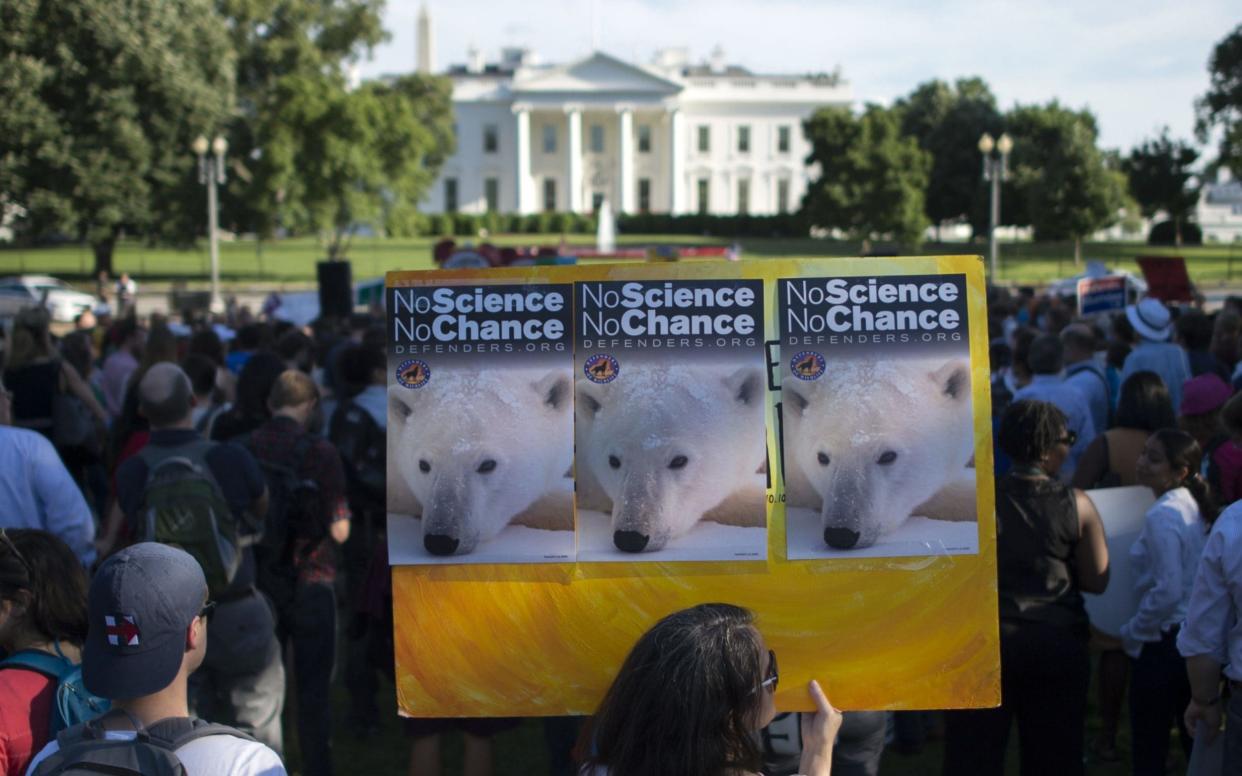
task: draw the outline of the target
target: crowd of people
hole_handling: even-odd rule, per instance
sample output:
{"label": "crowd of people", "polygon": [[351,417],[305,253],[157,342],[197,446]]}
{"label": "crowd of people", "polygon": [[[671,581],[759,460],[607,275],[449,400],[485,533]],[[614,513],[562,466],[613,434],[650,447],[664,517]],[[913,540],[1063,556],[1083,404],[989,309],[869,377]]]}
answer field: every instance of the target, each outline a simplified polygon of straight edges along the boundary
{"label": "crowd of people", "polygon": [[[332,774],[334,739],[373,734],[390,704],[377,696],[382,676],[392,674],[391,598],[385,541],[386,344],[380,317],[366,314],[305,327],[238,314],[227,326],[91,311],[55,335],[46,311],[32,307],[17,315],[4,343],[0,418],[0,774],[52,773],[86,761],[114,767],[179,758],[193,773],[282,774],[286,715],[294,719],[303,774]],[[777,716],[772,701],[779,668],[750,612],[723,603],[670,614],[637,643],[592,720],[548,719],[545,724],[554,774],[877,774],[883,752],[918,750],[927,728],[944,731],[944,774],[1001,774],[1011,727],[1017,721],[1023,774],[1082,773],[1085,760],[1116,761],[1118,729],[1128,717],[1134,774],[1164,774],[1174,728],[1184,752],[1217,731],[1241,645],[1231,596],[1242,582],[1242,507],[1222,511],[1242,494],[1242,299],[1229,299],[1218,312],[1171,308],[1150,297],[1113,316],[1077,319],[1072,302],[1026,290],[991,289],[988,307],[995,443],[1002,704],[998,709],[926,713],[836,712],[815,683],[806,689],[818,712]],[[1129,554],[1139,609],[1115,636],[1092,629],[1082,595],[1106,590],[1111,566],[1104,523],[1085,490],[1119,485],[1150,488],[1154,503]],[[466,738],[466,774],[481,776],[492,770],[491,739],[514,720],[407,720],[411,775],[441,772],[439,737],[455,729]],[[1242,699],[1230,702],[1229,755],[1242,764]],[[1088,690],[1094,678],[1102,731],[1085,741]],[[333,677],[344,679],[348,718],[333,718]]]}

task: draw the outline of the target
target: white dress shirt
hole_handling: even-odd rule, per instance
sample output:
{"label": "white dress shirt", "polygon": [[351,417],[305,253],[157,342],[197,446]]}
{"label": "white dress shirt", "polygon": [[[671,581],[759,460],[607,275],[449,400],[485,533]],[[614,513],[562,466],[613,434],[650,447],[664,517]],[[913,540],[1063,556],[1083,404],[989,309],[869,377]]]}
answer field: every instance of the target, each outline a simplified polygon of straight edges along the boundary
{"label": "white dress shirt", "polygon": [[1242,501],[1238,501],[1224,511],[1214,524],[1206,542],[1187,609],[1186,619],[1177,639],[1179,651],[1184,657],[1209,656],[1224,667],[1224,674],[1231,679],[1242,681],[1242,625],[1237,614],[1242,606]]}
{"label": "white dress shirt", "polygon": [[1196,501],[1187,488],[1179,487],[1167,492],[1147,511],[1143,531],[1130,549],[1131,565],[1136,577],[1135,586],[1139,596],[1139,609],[1120,631],[1123,648],[1132,657],[1138,658],[1144,643],[1159,642],[1164,632],[1181,623],[1185,617],[1194,582],[1195,574],[1207,538],[1206,529]]}

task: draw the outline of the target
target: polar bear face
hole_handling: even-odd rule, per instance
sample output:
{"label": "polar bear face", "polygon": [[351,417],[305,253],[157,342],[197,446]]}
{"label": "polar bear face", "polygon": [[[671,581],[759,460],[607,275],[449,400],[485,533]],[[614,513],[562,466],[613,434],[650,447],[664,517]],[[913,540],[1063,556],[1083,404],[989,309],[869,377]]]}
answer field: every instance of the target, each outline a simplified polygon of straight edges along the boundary
{"label": "polar bear face", "polygon": [[564,477],[572,462],[572,391],[570,377],[563,369],[540,372],[517,370],[491,374],[439,373],[431,379],[438,392],[394,386],[389,389],[389,435],[395,435],[396,468],[421,507],[424,547],[433,555],[467,554],[499,532]]}
{"label": "polar bear face", "polygon": [[835,549],[870,547],[881,536],[900,526],[920,504],[928,500],[967,465],[973,450],[969,368],[966,362],[899,361],[895,362],[840,362],[831,364],[822,379],[809,384],[788,377],[783,384],[787,465],[798,466],[822,501],[821,519],[824,541]]}
{"label": "polar bear face", "polygon": [[757,471],[764,455],[763,382],[760,369],[723,370],[706,367],[658,368],[629,367],[616,382],[600,385],[581,381],[578,387],[579,461],[589,469],[611,502],[614,546],[627,553],[662,549],[670,538],[681,536]]}

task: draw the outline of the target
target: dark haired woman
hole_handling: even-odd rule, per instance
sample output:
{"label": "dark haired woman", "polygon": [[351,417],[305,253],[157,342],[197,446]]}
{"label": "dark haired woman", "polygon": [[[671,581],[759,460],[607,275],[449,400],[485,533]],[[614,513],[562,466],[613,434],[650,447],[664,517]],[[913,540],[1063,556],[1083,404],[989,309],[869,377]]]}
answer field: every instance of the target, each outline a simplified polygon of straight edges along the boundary
{"label": "dark haired woman", "polygon": [[1167,387],[1158,374],[1148,371],[1133,373],[1122,384],[1112,428],[1096,437],[1084,452],[1075,471],[1072,483],[1076,488],[1111,487],[1133,485],[1137,484],[1135,465],[1148,437],[1158,429],[1176,427],[1176,411]]}
{"label": "dark haired woman", "polygon": [[[768,724],[776,714],[773,697],[778,679],[775,653],[768,649],[748,610],[727,604],[704,604],[666,616],[641,637],[627,657],[594,717],[584,731],[583,747],[587,752],[582,773],[591,776],[738,776],[757,773],[762,759],[753,733]],[[808,776],[830,775],[833,743],[843,718],[828,702],[818,684],[811,681],[810,694],[818,709],[802,718],[803,751],[799,773]]]}
{"label": "dark haired woman", "polygon": [[211,440],[216,441],[228,441],[256,429],[270,418],[271,413],[268,407],[268,398],[275,383],[286,367],[284,363],[276,354],[264,350],[248,355],[238,378],[236,389],[236,401],[230,409],[217,417],[212,429]]}
{"label": "dark haired woman", "polygon": [[[80,661],[80,649],[87,632],[87,579],[80,563],[68,546],[51,534],[34,530],[0,530],[0,652],[7,656],[30,650],[47,653],[76,664]],[[28,668],[0,665],[0,776],[19,776],[24,773],[31,759],[48,741],[57,680]]]}
{"label": "dark haired woman", "polygon": [[1185,615],[1199,561],[1215,511],[1207,485],[1199,473],[1202,455],[1197,441],[1184,431],[1168,428],[1152,434],[1138,460],[1138,481],[1152,490],[1158,500],[1146,513],[1144,529],[1130,551],[1139,601],[1138,611],[1121,629],[1121,640],[1126,653],[1134,660],[1130,696],[1134,775],[1164,774],[1171,722],[1177,724],[1187,759],[1192,742],[1181,715],[1191,697],[1185,663],[1177,651],[1176,638]]}
{"label": "dark haired woman", "polygon": [[947,713],[944,774],[951,776],[999,776],[1003,773],[1008,734],[1015,716],[1018,721],[1022,776],[1080,776],[1083,772],[1083,743],[1089,675],[1086,614],[1081,592],[1102,593],[1108,582],[1108,554],[1101,518],[1086,495],[1061,483],[1056,476],[1073,443],[1064,414],[1054,404],[1024,399],[1009,406],[1001,421],[997,442],[1015,463],[1009,473],[997,480],[996,507],[1002,698],[1001,708]]}

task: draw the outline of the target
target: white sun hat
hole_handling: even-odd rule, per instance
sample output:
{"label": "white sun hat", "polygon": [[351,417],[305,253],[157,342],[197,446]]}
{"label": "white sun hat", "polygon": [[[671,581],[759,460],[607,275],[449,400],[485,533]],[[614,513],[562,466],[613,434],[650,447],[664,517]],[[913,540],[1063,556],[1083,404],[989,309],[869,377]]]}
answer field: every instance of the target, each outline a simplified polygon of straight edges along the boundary
{"label": "white sun hat", "polygon": [[1167,341],[1172,333],[1172,325],[1171,316],[1167,308],[1158,300],[1150,296],[1141,300],[1138,304],[1127,306],[1126,315],[1131,324],[1144,339],[1155,341]]}

